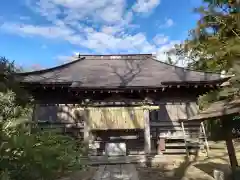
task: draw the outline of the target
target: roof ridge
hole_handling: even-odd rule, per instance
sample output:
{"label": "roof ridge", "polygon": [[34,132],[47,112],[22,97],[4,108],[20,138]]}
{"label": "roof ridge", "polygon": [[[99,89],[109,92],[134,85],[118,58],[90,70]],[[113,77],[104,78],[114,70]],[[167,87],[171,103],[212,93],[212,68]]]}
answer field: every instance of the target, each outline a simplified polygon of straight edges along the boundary
{"label": "roof ridge", "polygon": [[145,55],[151,55],[152,57],[152,54],[151,53],[148,53],[144,54],[96,54],[98,55],[94,54],[82,54],[78,55],[81,57],[82,56],[145,56],[143,55],[147,56]]}
{"label": "roof ridge", "polygon": [[189,68],[186,68],[174,65],[170,64],[166,62],[161,61],[157,59],[152,56],[150,57],[148,57],[154,60],[160,62],[158,63],[162,63],[169,66],[178,68],[189,71],[193,72],[208,73],[214,74],[217,75],[221,75],[221,73],[217,73],[212,71],[205,71],[197,70],[193,70]]}
{"label": "roof ridge", "polygon": [[79,58],[75,60],[71,61],[67,63],[66,63],[56,66],[49,68],[39,70],[33,71],[25,72],[15,73],[18,75],[27,75],[36,74],[48,72],[54,70],[60,69],[76,63],[80,61],[85,59],[85,57],[81,57],[83,58]]}

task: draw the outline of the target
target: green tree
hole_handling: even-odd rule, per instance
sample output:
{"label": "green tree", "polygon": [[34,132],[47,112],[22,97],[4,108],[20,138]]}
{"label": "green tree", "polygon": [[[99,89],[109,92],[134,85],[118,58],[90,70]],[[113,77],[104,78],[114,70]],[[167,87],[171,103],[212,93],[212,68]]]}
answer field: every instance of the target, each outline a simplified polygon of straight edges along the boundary
{"label": "green tree", "polygon": [[16,75],[17,70],[14,65],[14,62],[11,62],[5,58],[0,58],[0,70],[1,74],[0,89],[0,168],[0,180],[20,180],[24,179],[33,180],[47,180],[54,179],[63,173],[74,168],[81,169],[82,165],[78,157],[84,153],[84,148],[77,143],[73,138],[59,134],[55,132],[51,131],[42,130],[36,126],[30,130],[27,122],[31,119],[31,97],[21,88]]}
{"label": "green tree", "polygon": [[198,21],[196,29],[191,30],[188,39],[182,44],[173,49],[170,53],[174,53],[180,58],[186,58],[189,60],[188,67],[195,70],[199,70],[215,72],[219,73],[223,70],[229,74],[234,75],[230,80],[230,86],[222,88],[216,91],[207,94],[200,98],[200,104],[205,105],[209,104],[211,102],[222,99],[230,99],[235,98],[239,96],[240,80],[240,17],[239,13],[236,8],[238,4],[235,2],[230,3],[224,0],[212,1],[208,0],[204,0],[204,5],[194,10],[195,12],[200,14],[202,16]]}

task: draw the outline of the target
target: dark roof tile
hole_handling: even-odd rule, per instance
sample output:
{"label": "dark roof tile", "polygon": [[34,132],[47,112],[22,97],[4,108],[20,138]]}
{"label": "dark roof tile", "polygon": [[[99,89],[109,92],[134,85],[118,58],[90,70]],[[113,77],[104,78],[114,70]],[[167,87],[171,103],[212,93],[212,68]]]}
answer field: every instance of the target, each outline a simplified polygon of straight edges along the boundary
{"label": "dark roof tile", "polygon": [[22,82],[47,83],[59,83],[74,82],[75,86],[86,87],[127,87],[159,87],[166,83],[184,83],[214,81],[220,80],[220,74],[208,73],[193,71],[161,62],[153,58],[152,54],[145,54],[141,55],[89,55],[81,56],[81,59],[75,61],[68,64],[57,67],[44,70],[20,74],[23,78]]}

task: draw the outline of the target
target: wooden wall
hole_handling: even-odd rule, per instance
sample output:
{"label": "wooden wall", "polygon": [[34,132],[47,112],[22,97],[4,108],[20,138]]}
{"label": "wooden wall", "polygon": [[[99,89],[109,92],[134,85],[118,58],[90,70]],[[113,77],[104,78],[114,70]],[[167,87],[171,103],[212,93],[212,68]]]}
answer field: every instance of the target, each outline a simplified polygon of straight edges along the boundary
{"label": "wooden wall", "polygon": [[163,121],[172,121],[185,120],[194,115],[197,114],[198,110],[198,105],[193,101],[183,101],[181,102],[161,102],[158,104],[160,108],[158,109],[160,110],[154,110],[150,112],[150,115],[151,121],[157,123]]}
{"label": "wooden wall", "polygon": [[[159,102],[160,109],[158,110],[154,110],[150,112],[150,118],[151,134],[153,138],[157,138],[159,136],[166,136],[170,139],[176,139],[180,137],[183,137],[183,133],[180,121],[185,120],[194,115],[197,114],[198,110],[198,106],[196,102],[192,99],[184,97],[182,98],[177,98],[173,99],[169,98],[170,99],[165,99]],[[199,129],[200,124],[201,123],[197,122],[191,123],[187,122],[183,124],[186,126],[186,130],[188,134],[192,131],[196,131],[196,133]]]}
{"label": "wooden wall", "polygon": [[[153,151],[156,151],[158,137],[164,135],[167,140],[172,140],[175,142],[182,142],[182,149],[185,150],[184,141],[183,142],[184,136],[181,125],[179,120],[185,120],[194,115],[198,112],[198,107],[196,101],[196,97],[192,96],[189,93],[189,96],[185,96],[159,97],[156,96],[152,97],[153,103],[155,106],[159,106],[159,110],[150,110],[149,117],[150,115],[150,123],[151,145]],[[37,119],[41,121],[46,121],[63,123],[70,126],[78,123],[76,131],[83,131],[83,126],[86,115],[79,106],[74,105],[70,104],[63,104],[57,105],[51,104],[53,105],[42,105],[38,106],[37,111]],[[129,132],[123,132],[122,129],[143,129],[142,123],[144,122],[144,118],[143,114],[138,117],[138,127],[134,121],[137,118],[130,114],[128,109],[127,117],[125,119],[119,118],[115,118],[116,123],[112,121],[113,118],[109,115],[110,119],[105,117],[98,110],[94,112],[90,113],[92,117],[97,117],[95,121],[96,123],[89,123],[92,125],[92,129],[99,129],[103,130],[112,129],[118,129],[119,133],[121,131],[122,136],[132,134]],[[136,139],[126,139],[110,140],[113,141],[117,141],[126,142],[127,146],[129,149],[129,154],[144,152],[143,148],[144,144],[144,138],[141,136]],[[184,123],[185,125],[186,135],[191,138],[199,138],[199,131],[200,123]],[[100,140],[100,151],[103,151],[105,142],[110,141],[105,139],[106,140]],[[95,136],[111,136],[111,132],[110,134],[109,131],[102,131],[104,135],[100,135],[98,132]],[[128,126],[125,126],[125,120],[132,123],[128,123]],[[120,107],[116,107],[115,110],[120,110]],[[180,144],[177,144],[178,149]],[[118,124],[121,122],[122,120],[122,124]],[[113,107],[112,111],[115,109]],[[130,110],[131,113],[131,107]]]}
{"label": "wooden wall", "polygon": [[[85,110],[78,105],[68,104],[61,104],[57,105],[51,104],[50,105],[38,104],[36,111],[36,119],[39,121],[43,121],[63,123],[71,124],[75,123],[81,124],[88,119],[92,129],[135,129],[144,128],[144,120],[143,109],[140,107],[96,107]],[[186,120],[190,117],[198,113],[198,107],[195,101],[192,100],[185,97],[186,98],[169,98],[161,99],[153,103],[160,108],[156,110],[150,110],[149,114],[150,118],[150,123],[152,127],[161,125],[172,126],[172,128],[176,128],[175,124],[180,120]]]}

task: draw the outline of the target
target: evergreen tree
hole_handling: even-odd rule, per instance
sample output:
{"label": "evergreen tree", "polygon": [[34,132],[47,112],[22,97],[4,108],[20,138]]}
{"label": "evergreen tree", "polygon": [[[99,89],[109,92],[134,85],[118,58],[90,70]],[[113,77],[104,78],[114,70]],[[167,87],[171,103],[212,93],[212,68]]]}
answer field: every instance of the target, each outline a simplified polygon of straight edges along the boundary
{"label": "evergreen tree", "polygon": [[230,86],[222,88],[217,91],[212,92],[207,94],[200,98],[200,102],[203,104],[208,104],[211,102],[222,99],[230,99],[235,98],[239,96],[240,80],[240,12],[238,9],[240,4],[238,0],[233,1],[219,0],[203,0],[204,5],[193,10],[201,15],[196,28],[190,31],[189,38],[182,44],[176,47],[171,51],[181,58],[188,58],[189,60],[188,66],[192,69],[197,70],[210,71],[219,73],[223,70],[229,74],[234,75],[230,80]]}

